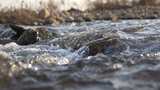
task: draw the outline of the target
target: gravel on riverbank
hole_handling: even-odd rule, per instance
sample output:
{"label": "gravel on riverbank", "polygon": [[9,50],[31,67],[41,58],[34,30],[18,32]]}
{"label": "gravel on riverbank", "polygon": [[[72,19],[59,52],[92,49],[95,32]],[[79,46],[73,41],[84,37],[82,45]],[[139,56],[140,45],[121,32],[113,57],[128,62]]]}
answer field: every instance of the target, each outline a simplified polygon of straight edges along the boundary
{"label": "gravel on riverbank", "polygon": [[80,22],[84,21],[103,20],[108,20],[117,21],[120,19],[159,19],[160,17],[160,6],[154,6],[138,5],[140,6],[124,7],[108,9],[104,8],[99,8],[90,10],[82,11],[74,9],[69,10],[67,11],[63,11],[61,12],[56,10],[46,9],[42,10],[38,12],[33,11],[25,9],[21,9],[12,11],[6,11],[8,12],[1,11],[0,14],[0,23],[4,24],[8,23],[8,24],[12,23],[13,24],[34,25],[40,25],[53,24],[57,24],[67,22]]}

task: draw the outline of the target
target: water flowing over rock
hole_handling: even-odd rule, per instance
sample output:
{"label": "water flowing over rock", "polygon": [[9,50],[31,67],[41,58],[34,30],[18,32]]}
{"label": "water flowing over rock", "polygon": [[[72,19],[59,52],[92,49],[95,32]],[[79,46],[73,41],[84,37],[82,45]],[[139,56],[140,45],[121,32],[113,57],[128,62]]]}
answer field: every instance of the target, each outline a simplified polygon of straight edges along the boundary
{"label": "water flowing over rock", "polygon": [[[108,21],[98,21],[75,23],[69,23],[57,26],[15,26],[16,30],[8,26],[0,25],[0,35],[4,36],[0,38],[3,40],[11,40],[16,34],[17,36],[16,41],[3,44],[0,44],[0,85],[0,89],[5,90],[61,90],[69,90],[73,89],[80,90],[107,90],[105,89],[114,90],[159,90],[160,84],[159,78],[160,58],[160,44],[159,33],[160,25],[159,27],[160,20],[120,20],[116,22]],[[20,44],[17,43],[18,40],[24,43]],[[37,42],[31,43],[34,39]],[[21,33],[20,35],[17,35],[16,32]],[[17,28],[21,29],[19,32]],[[28,45],[21,45],[26,44]]]}
{"label": "water flowing over rock", "polygon": [[110,49],[111,52],[110,53],[113,53],[115,50],[115,52],[119,52],[119,50],[122,51],[119,49],[123,49],[123,46],[125,47],[125,45],[122,45],[121,44],[120,40],[119,40],[115,38],[105,38],[97,40],[91,42],[87,45],[89,49],[89,53],[90,55],[94,55],[98,53],[106,53],[104,52],[108,53],[107,52],[109,53],[109,51],[108,51],[110,47],[111,51]]}

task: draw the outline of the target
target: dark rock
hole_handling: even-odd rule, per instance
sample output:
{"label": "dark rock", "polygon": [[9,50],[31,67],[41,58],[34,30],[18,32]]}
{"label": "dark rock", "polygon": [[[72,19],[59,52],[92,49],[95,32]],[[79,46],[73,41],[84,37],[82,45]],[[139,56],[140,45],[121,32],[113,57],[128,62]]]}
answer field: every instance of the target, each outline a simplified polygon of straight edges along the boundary
{"label": "dark rock", "polygon": [[10,24],[12,25],[9,25],[12,30],[16,32],[16,33],[17,34],[10,38],[13,40],[16,40],[27,30],[22,27],[16,25]]}
{"label": "dark rock", "polygon": [[[111,37],[107,38],[103,38],[96,40],[92,41],[85,46],[88,46],[89,50],[89,55],[96,55],[98,53],[113,53],[114,51],[117,52],[122,50],[125,49],[125,45],[124,47],[123,44],[118,38],[116,38],[112,37],[114,38]],[[108,51],[111,49],[112,52]]]}
{"label": "dark rock", "polygon": [[38,37],[37,39],[38,36],[36,31],[29,29],[31,30],[26,30],[18,39],[16,42],[18,43],[16,44],[23,45],[33,44],[38,41]]}
{"label": "dark rock", "polygon": [[[51,45],[58,46],[62,48],[68,48],[74,51],[75,50],[77,50],[83,46],[89,46],[89,47],[91,51],[89,52],[92,52],[93,49],[93,54],[95,54],[99,52],[103,52],[106,50],[104,50],[106,45],[112,46],[113,44],[111,43],[118,43],[116,44],[120,46],[118,47],[117,45],[117,48],[122,49],[122,47],[121,47],[123,43],[120,43],[119,39],[118,41],[119,36],[118,35],[111,32],[99,31],[94,31],[96,32],[82,33],[77,34],[73,35],[70,35],[68,36],[55,39],[56,40],[48,41],[38,42],[37,44]],[[113,39],[110,41],[106,41],[108,40],[110,39],[108,38]],[[115,46],[109,48],[113,48],[117,49],[114,47]],[[95,50],[97,51],[94,51]]]}
{"label": "dark rock", "polygon": [[35,30],[37,33],[39,40],[44,40],[52,38],[58,37],[58,34],[55,32],[50,32],[45,28],[41,27],[43,28],[36,28]]}
{"label": "dark rock", "polygon": [[143,27],[133,27],[135,28],[131,28],[123,29],[122,31],[127,33],[131,33],[140,32],[144,31]]}
{"label": "dark rock", "polygon": [[15,35],[10,39],[15,40],[16,43],[20,45],[24,45],[33,44],[41,40],[43,40],[51,38],[57,35],[55,33],[47,32],[49,31],[45,28],[38,28],[34,29],[32,28],[26,29],[20,26],[14,25],[10,25],[11,29],[15,31],[16,33],[16,35]]}
{"label": "dark rock", "polygon": [[48,39],[57,37],[57,34],[52,32],[50,32],[45,28],[37,28],[35,29],[29,29],[24,32],[19,38],[17,41],[18,44],[23,45],[33,44],[39,41]]}
{"label": "dark rock", "polygon": [[90,42],[91,41],[101,38],[103,38],[103,34],[105,33],[99,32],[92,32],[94,33],[91,32],[89,33],[81,33],[77,35],[76,33],[76,35],[72,35],[60,38],[52,42],[46,43],[46,42],[43,44],[52,44],[56,46],[57,45],[63,48],[73,48],[71,49],[76,50],[85,45],[85,44]]}

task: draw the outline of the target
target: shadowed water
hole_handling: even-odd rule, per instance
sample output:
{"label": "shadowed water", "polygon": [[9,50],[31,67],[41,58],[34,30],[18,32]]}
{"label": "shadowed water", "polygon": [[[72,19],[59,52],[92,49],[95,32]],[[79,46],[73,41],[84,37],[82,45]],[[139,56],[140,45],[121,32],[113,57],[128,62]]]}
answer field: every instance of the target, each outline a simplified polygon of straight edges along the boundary
{"label": "shadowed water", "polygon": [[[0,71],[0,84],[1,90],[63,90],[130,90],[160,90],[160,60],[160,24],[160,20],[125,20],[123,21],[114,22],[108,21],[100,21],[88,22],[76,23],[64,24],[56,27],[50,26],[46,26],[49,32],[56,32],[57,36],[56,38],[47,40],[43,40],[31,45],[24,46],[18,45],[14,42],[3,45],[0,45],[0,64],[1,62]],[[1,39],[7,39],[11,37],[15,34],[10,28],[3,25],[1,25],[0,34]]]}

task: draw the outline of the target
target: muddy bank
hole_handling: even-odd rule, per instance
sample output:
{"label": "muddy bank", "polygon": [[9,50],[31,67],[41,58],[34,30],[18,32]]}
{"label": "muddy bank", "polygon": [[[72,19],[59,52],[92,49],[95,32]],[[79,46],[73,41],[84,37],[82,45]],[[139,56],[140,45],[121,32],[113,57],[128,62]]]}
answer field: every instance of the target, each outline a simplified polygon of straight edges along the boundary
{"label": "muddy bank", "polygon": [[10,11],[5,12],[1,11],[0,14],[0,23],[10,23],[15,24],[34,25],[41,25],[54,24],[58,24],[68,22],[80,22],[84,21],[103,20],[108,20],[117,21],[120,19],[158,19],[160,16],[160,6],[140,5],[136,6],[122,6],[110,8],[106,8],[102,6],[103,7],[98,7],[94,9],[90,10],[82,11],[74,9],[73,9],[66,11],[58,11],[55,9],[54,8],[50,9],[45,9],[38,12],[33,11],[25,9],[22,9]]}

